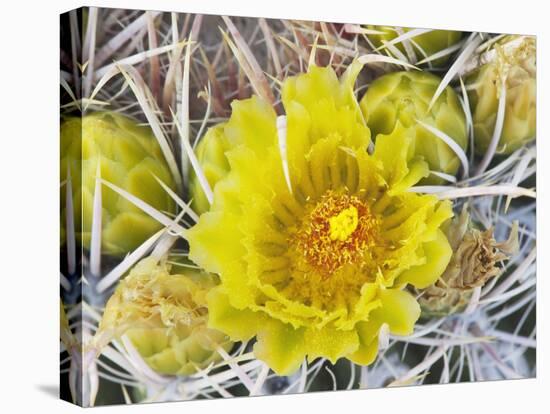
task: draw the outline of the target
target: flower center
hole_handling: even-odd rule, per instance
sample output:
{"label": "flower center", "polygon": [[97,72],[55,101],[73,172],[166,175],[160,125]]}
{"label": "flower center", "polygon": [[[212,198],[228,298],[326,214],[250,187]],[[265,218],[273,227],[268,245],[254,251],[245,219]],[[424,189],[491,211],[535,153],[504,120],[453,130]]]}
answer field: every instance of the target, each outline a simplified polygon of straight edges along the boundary
{"label": "flower center", "polygon": [[358,212],[356,207],[351,206],[341,211],[338,215],[337,215],[329,219],[330,231],[330,236],[331,240],[337,240],[344,241],[354,232],[357,227],[358,223]]}
{"label": "flower center", "polygon": [[368,204],[355,196],[328,191],[314,206],[291,238],[300,256],[311,266],[326,278],[346,264],[356,264],[362,260],[368,248],[374,244],[378,233],[379,219],[372,214]]}

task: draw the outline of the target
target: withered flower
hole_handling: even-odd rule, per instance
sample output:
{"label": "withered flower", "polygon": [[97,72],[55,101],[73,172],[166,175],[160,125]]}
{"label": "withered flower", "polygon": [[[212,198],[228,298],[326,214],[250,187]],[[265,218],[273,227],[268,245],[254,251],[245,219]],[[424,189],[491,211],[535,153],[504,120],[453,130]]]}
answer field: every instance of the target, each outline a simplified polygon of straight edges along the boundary
{"label": "withered flower", "polygon": [[508,258],[518,250],[518,226],[515,222],[506,241],[498,242],[494,239],[492,227],[484,231],[474,228],[466,205],[459,216],[452,220],[445,231],[449,242],[453,250],[453,255],[446,269],[439,279],[432,285],[424,289],[416,290],[420,295],[419,300],[424,316],[437,316],[460,312],[468,303],[475,287],[483,287],[487,282],[501,273],[500,263]]}

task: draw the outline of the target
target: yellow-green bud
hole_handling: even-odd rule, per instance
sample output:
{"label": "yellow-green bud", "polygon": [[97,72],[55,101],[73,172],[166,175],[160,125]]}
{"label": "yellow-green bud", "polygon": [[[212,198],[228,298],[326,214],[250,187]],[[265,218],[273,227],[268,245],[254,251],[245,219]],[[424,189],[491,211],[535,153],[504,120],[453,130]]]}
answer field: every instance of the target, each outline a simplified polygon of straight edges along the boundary
{"label": "yellow-green bud", "polygon": [[[221,359],[218,348],[229,351],[233,344],[226,335],[218,331],[208,328],[208,313],[206,295],[217,283],[217,277],[203,272],[187,269],[180,274],[171,273],[170,265],[165,262],[158,263],[154,257],[148,257],[136,264],[127,277],[120,282],[107,304],[97,332],[91,345],[99,351],[113,339],[126,335],[148,365],[158,373],[169,375],[189,375]],[[178,266],[177,271],[183,269]]]}
{"label": "yellow-green bud", "polygon": [[487,54],[492,54],[491,61],[483,65],[467,78],[470,102],[474,127],[475,149],[478,154],[484,154],[492,139],[496,123],[499,100],[501,93],[503,79],[505,79],[506,98],[503,128],[496,152],[503,154],[509,154],[525,144],[535,139],[536,131],[536,46],[534,37],[526,37],[510,36],[495,44]]}
{"label": "yellow-green bud", "polygon": [[[416,58],[415,61],[420,61],[455,44],[461,40],[462,36],[462,32],[458,31],[436,30],[431,31],[415,36],[410,39],[411,48]],[[388,42],[394,39],[400,35],[399,28],[388,26],[368,26],[368,28],[382,32],[382,34],[369,35],[369,38],[373,43],[375,47],[383,46],[383,42]],[[449,55],[431,61],[433,66],[442,66],[449,60]],[[402,41],[394,45],[399,51],[407,56],[407,52]],[[401,28],[402,34],[412,30],[411,28]]]}
{"label": "yellow-green bud", "polygon": [[[221,124],[209,129],[197,146],[196,151],[196,155],[207,180],[212,189],[217,182],[229,172],[230,165],[224,153],[231,147],[223,132],[224,124]],[[193,200],[192,207],[196,213],[201,214],[209,210],[210,205],[201,185],[196,175],[191,171],[189,183],[190,198]]]}
{"label": "yellow-green bud", "polygon": [[[398,121],[415,135],[414,151],[415,155],[424,157],[432,171],[455,175],[460,165],[460,160],[448,144],[421,125],[418,120],[438,129],[453,139],[462,149],[466,150],[468,143],[465,115],[455,92],[449,86],[444,90],[428,111],[429,104],[441,80],[436,76],[426,72],[414,72],[397,72],[384,75],[374,81],[367,90],[360,103],[361,108],[373,138],[380,134],[391,134]],[[438,184],[442,181],[439,177],[431,175],[420,182],[424,184]]]}
{"label": "yellow-green bud", "polygon": [[[76,235],[86,249],[90,245],[94,195],[98,165],[100,164],[101,178],[127,191],[160,211],[174,213],[176,204],[156,180],[155,175],[171,188],[175,188],[174,181],[158,144],[149,127],[141,126],[134,120],[113,112],[99,112],[79,118],[68,119],[61,126],[61,179],[65,180],[67,176],[67,167],[70,165],[74,204],[74,213]],[[136,248],[163,226],[112,189],[102,186],[102,253],[120,256]]]}
{"label": "yellow-green bud", "polygon": [[465,207],[460,215],[451,221],[446,229],[446,234],[453,250],[453,254],[447,268],[441,276],[433,285],[418,291],[423,316],[441,316],[462,311],[469,302],[474,288],[484,286],[487,282],[501,273],[500,262],[507,259],[518,250],[518,233],[517,222],[513,227],[507,241],[497,243],[493,237],[493,228],[482,232],[473,226],[466,208]]}

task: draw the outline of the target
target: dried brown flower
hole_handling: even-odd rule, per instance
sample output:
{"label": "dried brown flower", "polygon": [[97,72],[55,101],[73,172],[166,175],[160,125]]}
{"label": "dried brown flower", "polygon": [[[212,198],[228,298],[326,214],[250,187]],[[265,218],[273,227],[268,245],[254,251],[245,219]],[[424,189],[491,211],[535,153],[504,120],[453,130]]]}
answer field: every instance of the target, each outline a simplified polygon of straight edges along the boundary
{"label": "dried brown flower", "polygon": [[507,241],[497,242],[493,235],[493,228],[482,231],[473,226],[466,205],[461,214],[450,223],[446,230],[446,234],[453,251],[453,255],[446,269],[440,278],[432,285],[416,292],[420,294],[419,302],[425,315],[441,315],[459,312],[469,301],[474,288],[484,286],[487,282],[501,273],[499,263],[510,258],[518,249],[518,225],[514,223]]}

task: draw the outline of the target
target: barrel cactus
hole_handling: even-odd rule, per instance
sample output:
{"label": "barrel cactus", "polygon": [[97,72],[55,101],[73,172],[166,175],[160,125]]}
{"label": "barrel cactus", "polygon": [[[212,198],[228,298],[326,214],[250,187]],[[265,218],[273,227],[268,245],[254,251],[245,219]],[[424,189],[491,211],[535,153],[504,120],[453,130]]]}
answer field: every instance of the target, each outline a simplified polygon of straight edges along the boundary
{"label": "barrel cactus", "polygon": [[[155,175],[171,188],[175,188],[175,184],[159,146],[150,129],[125,116],[112,112],[98,112],[79,118],[69,118],[61,124],[61,179],[65,181],[70,166],[72,187],[76,235],[84,247],[89,248],[90,243],[93,211],[93,203],[98,164],[100,167],[101,178],[121,188],[161,211],[173,213],[175,209],[175,203],[156,180]],[[163,226],[129,201],[111,189],[103,186],[102,191],[102,252],[115,256],[121,256],[136,248],[155,232]]]}
{"label": "barrel cactus", "polygon": [[[360,103],[361,108],[373,137],[382,134],[386,135],[391,133],[398,123],[402,125],[414,134],[414,154],[423,157],[428,163],[431,171],[455,175],[460,165],[460,160],[448,144],[417,122],[420,121],[438,129],[453,139],[464,151],[468,144],[465,115],[455,92],[448,86],[430,108],[430,102],[440,82],[438,77],[426,72],[403,72],[388,73],[377,79],[370,85]],[[422,183],[438,183],[442,181],[439,177],[432,175],[422,181]]]}
{"label": "barrel cactus", "polygon": [[[382,47],[366,22],[351,24],[208,16],[189,43],[189,29],[200,26],[201,15],[86,8],[62,16],[60,98],[63,134],[61,198],[67,234],[62,235],[60,295],[69,319],[61,318],[60,397],[85,406],[235,397],[534,377],[538,370],[537,263],[536,153],[533,141],[507,157],[474,155],[473,111],[476,106],[476,76],[499,50],[524,39],[495,33],[464,33],[457,43],[449,41],[431,50],[422,39],[450,32],[390,28],[390,36],[407,40]],[[135,203],[146,202],[178,224],[152,233],[150,249],[138,248],[127,254],[108,252],[106,241],[88,246],[82,235],[82,150],[82,121],[70,118],[84,105],[89,115],[107,109],[162,128],[169,145],[156,152],[171,174],[162,179],[179,198],[172,210],[136,194]],[[411,82],[417,71],[397,76],[375,95],[374,116],[359,105],[364,93],[374,94],[378,78],[403,69],[389,56],[441,77],[448,72],[455,95],[443,89],[443,99],[432,102],[435,82]],[[103,183],[96,179],[89,192],[103,195],[103,226],[109,223],[108,197],[118,197],[117,187],[127,190],[124,180],[109,186],[108,170],[100,169]],[[468,129],[468,148],[445,126],[452,125],[464,135],[463,109]],[[466,200],[472,220],[452,222]],[[514,240],[509,231],[518,235],[518,251],[512,254]],[[387,134],[375,131],[376,123],[389,128]],[[470,100],[462,100],[461,77]],[[187,214],[177,207],[185,203],[194,209]],[[130,39],[116,48],[109,47],[118,39]],[[385,99],[397,89],[399,98]],[[76,238],[70,219],[75,215]]]}

